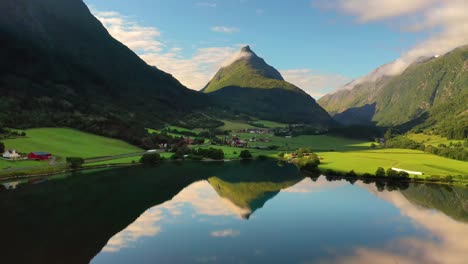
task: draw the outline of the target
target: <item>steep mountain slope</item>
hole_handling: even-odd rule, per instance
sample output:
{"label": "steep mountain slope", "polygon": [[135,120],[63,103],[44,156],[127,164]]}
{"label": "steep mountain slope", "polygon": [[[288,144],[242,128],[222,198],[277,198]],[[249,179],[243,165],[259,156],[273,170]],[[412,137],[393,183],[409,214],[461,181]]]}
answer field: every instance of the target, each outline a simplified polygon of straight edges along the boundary
{"label": "steep mountain slope", "polygon": [[235,112],[248,114],[261,118],[289,123],[301,122],[312,123],[326,126],[331,122],[331,118],[315,101],[312,97],[294,85],[284,80],[280,73],[252,51],[249,46],[246,46],[232,59],[230,63],[222,67],[205,87],[202,91],[209,94],[218,104]]}
{"label": "steep mountain slope", "polygon": [[70,126],[107,135],[118,136],[136,127],[143,129],[145,125],[156,127],[167,121],[182,115],[205,103],[205,96],[186,88],[170,75],[148,65],[124,45],[112,38],[103,26],[90,12],[82,0],[1,0],[0,5],[0,82],[0,123],[13,127],[54,126]]}
{"label": "steep mountain slope", "polygon": [[[452,138],[463,138],[468,136],[468,80],[468,45],[456,49],[446,55],[418,61],[406,69],[402,74],[390,77],[385,76],[374,81],[359,84],[350,90],[342,90],[333,94],[327,95],[320,99],[319,103],[333,115],[335,119],[340,120],[345,123],[350,120],[354,123],[374,122],[381,126],[395,126],[404,125],[413,126],[418,125],[422,128],[433,128],[438,132]],[[365,108],[369,109],[369,106],[374,106],[373,112],[369,116],[369,111],[359,111]]]}

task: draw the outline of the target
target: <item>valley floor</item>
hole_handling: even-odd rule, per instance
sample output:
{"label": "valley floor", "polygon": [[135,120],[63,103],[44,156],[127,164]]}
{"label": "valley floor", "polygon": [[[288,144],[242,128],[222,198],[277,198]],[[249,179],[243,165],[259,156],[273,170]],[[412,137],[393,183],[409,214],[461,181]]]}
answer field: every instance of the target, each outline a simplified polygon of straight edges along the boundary
{"label": "valley floor", "polygon": [[[359,174],[367,173],[374,174],[378,167],[386,169],[394,167],[406,170],[422,172],[423,176],[417,176],[423,178],[430,176],[460,176],[468,178],[468,162],[454,160],[415,150],[401,149],[373,149],[370,142],[361,141],[323,135],[300,136],[291,138],[279,137],[269,134],[255,135],[248,133],[237,133],[233,131],[240,138],[247,141],[253,137],[260,138],[268,138],[269,142],[249,142],[249,150],[254,157],[263,156],[277,157],[278,152],[288,153],[304,147],[310,147],[322,159],[319,167],[322,171],[329,170],[340,172],[348,172],[352,170]],[[63,162],[65,157],[79,157],[88,158],[109,156],[108,160],[85,163],[85,167],[122,164],[137,164],[144,151],[119,140],[102,137],[65,128],[26,129],[27,136],[23,138],[11,139],[4,141],[7,149],[16,149],[22,152],[39,151],[48,151],[59,157],[57,162]],[[47,163],[26,160],[13,162],[0,159],[0,177],[11,176],[13,173],[2,173],[17,168],[31,168],[31,173],[47,171]],[[224,150],[226,159],[238,159],[242,148],[231,147],[227,146],[212,145],[211,147]],[[262,150],[257,147],[276,146],[276,150]],[[172,153],[160,153],[164,157],[169,159]],[[50,167],[51,173],[64,168]],[[242,126],[236,125],[234,129],[242,129]],[[42,165],[41,169],[35,168]]]}

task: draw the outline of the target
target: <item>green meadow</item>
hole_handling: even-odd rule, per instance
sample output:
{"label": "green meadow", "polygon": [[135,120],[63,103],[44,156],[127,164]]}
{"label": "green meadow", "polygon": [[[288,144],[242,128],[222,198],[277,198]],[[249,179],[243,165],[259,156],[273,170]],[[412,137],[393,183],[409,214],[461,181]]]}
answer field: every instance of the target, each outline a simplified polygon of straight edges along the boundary
{"label": "green meadow", "polygon": [[386,169],[393,167],[413,171],[417,171],[425,174],[421,177],[439,175],[437,176],[457,175],[468,176],[468,162],[460,161],[446,158],[422,152],[422,151],[403,149],[377,149],[373,150],[348,151],[336,152],[318,152],[317,154],[322,158],[320,168],[323,169],[331,169],[337,171],[346,172],[353,170],[358,173],[374,173],[378,167],[382,167]]}
{"label": "green meadow", "polygon": [[[416,171],[424,173],[422,177],[438,175],[438,176],[457,175],[468,176],[468,162],[454,160],[416,150],[400,149],[374,149],[370,147],[373,142],[369,142],[324,135],[307,135],[290,138],[281,137],[277,137],[270,134],[246,134],[237,134],[241,139],[248,140],[253,137],[258,138],[269,138],[271,142],[249,142],[249,147],[264,146],[277,146],[278,150],[267,150],[249,149],[254,156],[264,155],[267,156],[274,156],[279,152],[292,152],[299,148],[310,147],[322,158],[320,168],[324,170],[329,169],[341,172],[349,172],[351,169],[358,173],[369,173],[374,174],[378,167],[388,168],[395,167],[406,170]],[[220,148],[224,150],[226,158],[230,159],[237,158],[242,149],[224,146],[213,146],[216,148]]]}
{"label": "green meadow", "polygon": [[280,128],[287,127],[287,124],[280,123],[272,121],[264,120],[257,120],[259,121],[254,121],[253,123],[262,125],[268,128]]}
{"label": "green meadow", "polygon": [[[372,142],[368,142],[324,135],[307,135],[290,138],[275,136],[271,134],[248,134],[244,133],[237,136],[247,141],[252,138],[268,138],[271,142],[249,142],[249,150],[254,157],[263,156],[275,157],[279,152],[292,152],[299,148],[309,147],[322,158],[320,168],[324,170],[329,169],[342,172],[353,170],[357,173],[374,173],[378,167],[388,168],[395,167],[406,170],[417,171],[424,173],[423,177],[436,175],[440,176],[455,175],[468,176],[468,162],[453,160],[416,150],[400,149],[389,149],[371,148]],[[103,137],[66,128],[41,128],[25,130],[27,136],[14,139],[3,140],[7,148],[16,149],[21,152],[26,153],[33,151],[47,151],[58,157],[81,157],[85,158],[109,156],[141,152],[141,149],[119,140]],[[132,157],[127,157],[91,163],[86,163],[86,166],[137,163],[142,155],[137,155]],[[11,167],[27,167],[47,164],[39,161],[19,161],[13,162],[0,159],[0,169]],[[243,149],[227,146],[214,145],[213,147],[224,151],[226,159],[237,159]],[[414,134],[412,138],[417,137],[425,142],[444,142],[443,138],[418,134]],[[236,130],[249,127],[249,124],[228,121],[225,126],[232,130]],[[275,150],[266,150],[254,149],[258,146],[276,146]],[[171,153],[162,153],[163,157],[170,158]],[[182,127],[170,127],[182,131]],[[275,126],[279,124],[269,124]]]}
{"label": "green meadow", "polygon": [[[124,164],[139,163],[139,161],[142,156],[143,155],[136,155],[138,156],[127,157],[114,159],[96,162],[92,162],[86,163],[83,165],[86,167],[104,165],[109,165]],[[172,153],[160,153],[160,157],[168,159],[174,154]]]}
{"label": "green meadow", "polygon": [[348,150],[369,149],[372,142],[368,142],[324,135],[304,135],[292,138],[278,137],[271,134],[247,134],[243,133],[237,135],[244,140],[248,140],[254,137],[257,139],[266,138],[270,139],[270,142],[249,142],[249,146],[277,146],[280,151],[293,151],[299,148],[308,147],[312,147],[316,151],[341,151]]}
{"label": "green meadow", "polygon": [[230,130],[234,132],[235,131],[243,129],[246,129],[257,128],[247,123],[243,123],[235,121],[225,120],[220,120],[225,124],[222,126],[218,128],[221,130]]}
{"label": "green meadow", "polygon": [[450,140],[444,137],[442,137],[438,135],[429,135],[421,133],[416,134],[414,133],[409,133],[405,135],[410,139],[420,143],[424,143],[427,147],[427,145],[438,146],[439,144],[443,144],[448,145],[451,143],[455,144],[456,143],[462,143],[463,145],[463,140]]}
{"label": "green meadow", "polygon": [[4,140],[5,145],[7,149],[15,149],[20,152],[25,153],[36,151],[44,151],[49,152],[58,157],[80,157],[84,158],[108,156],[131,153],[143,151],[142,150],[123,141],[91,134],[67,128],[39,128],[25,130],[26,137]]}
{"label": "green meadow", "polygon": [[[260,128],[246,122],[243,122],[231,120],[220,120],[225,124],[218,129],[222,130],[230,130],[234,132],[238,130],[245,129],[251,129]],[[253,124],[257,124],[265,127],[266,128],[280,128],[287,127],[287,124],[280,123],[272,121],[264,120],[257,120],[252,122]]]}

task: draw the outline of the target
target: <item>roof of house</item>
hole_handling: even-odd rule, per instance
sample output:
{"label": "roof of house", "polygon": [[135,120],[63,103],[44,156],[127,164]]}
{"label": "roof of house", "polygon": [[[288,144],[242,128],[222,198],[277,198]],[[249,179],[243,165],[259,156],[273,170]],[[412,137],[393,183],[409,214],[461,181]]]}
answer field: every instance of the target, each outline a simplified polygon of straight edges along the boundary
{"label": "roof of house", "polygon": [[31,152],[35,155],[50,155],[52,154],[48,152],[38,151],[34,151],[36,152]]}

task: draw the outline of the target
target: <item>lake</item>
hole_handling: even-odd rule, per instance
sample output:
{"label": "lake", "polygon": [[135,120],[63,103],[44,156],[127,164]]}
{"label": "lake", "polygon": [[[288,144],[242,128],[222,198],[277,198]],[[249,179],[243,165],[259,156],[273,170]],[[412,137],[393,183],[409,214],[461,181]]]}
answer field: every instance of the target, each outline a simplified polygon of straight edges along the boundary
{"label": "lake", "polygon": [[308,176],[301,173],[292,164],[278,164],[273,160],[245,162],[164,164],[154,168],[137,167],[86,171],[54,176],[49,181],[7,185],[13,189],[0,188],[1,263],[92,263],[96,264],[135,263],[401,263],[468,263],[468,188],[441,185],[352,181],[322,176]]}

